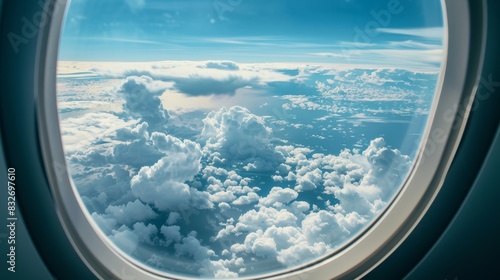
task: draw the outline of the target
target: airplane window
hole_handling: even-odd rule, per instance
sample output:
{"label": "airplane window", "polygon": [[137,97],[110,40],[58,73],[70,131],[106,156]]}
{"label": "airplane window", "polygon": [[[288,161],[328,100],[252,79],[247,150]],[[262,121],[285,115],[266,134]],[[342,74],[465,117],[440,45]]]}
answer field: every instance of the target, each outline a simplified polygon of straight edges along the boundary
{"label": "airplane window", "polygon": [[434,151],[421,149],[435,104],[445,52],[446,25],[441,1],[376,0],[308,1],[204,0],[182,1],[145,0],[81,1],[73,0],[67,7],[60,43],[57,70],[57,104],[67,166],[82,207],[103,238],[120,254],[146,270],[172,278],[252,278],[283,274],[316,264],[340,252],[366,232],[389,207],[406,182],[420,156]]}

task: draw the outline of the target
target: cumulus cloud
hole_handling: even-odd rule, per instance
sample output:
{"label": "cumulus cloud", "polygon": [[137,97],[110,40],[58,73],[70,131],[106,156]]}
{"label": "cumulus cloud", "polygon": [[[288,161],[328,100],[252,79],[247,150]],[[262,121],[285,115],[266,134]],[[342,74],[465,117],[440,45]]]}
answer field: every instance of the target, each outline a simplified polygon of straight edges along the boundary
{"label": "cumulus cloud", "polygon": [[253,192],[251,192],[246,195],[241,196],[232,202],[233,205],[246,205],[254,203],[258,201],[259,201],[260,197],[257,193]]}
{"label": "cumulus cloud", "polygon": [[275,150],[271,142],[272,132],[271,128],[267,127],[263,118],[253,114],[247,109],[239,106],[235,106],[228,109],[224,107],[218,111],[209,113],[203,121],[204,125],[201,135],[202,139],[206,139],[205,149],[211,153],[211,159],[215,162],[219,162],[227,165],[237,163],[244,166],[246,170],[271,170],[283,160],[283,156]]}
{"label": "cumulus cloud", "polygon": [[235,171],[228,171],[222,168],[215,167],[209,165],[202,171],[204,180],[206,178],[206,193],[208,193],[211,202],[218,203],[219,207],[223,212],[227,213],[226,209],[230,208],[229,203],[240,206],[254,203],[259,201],[260,197],[256,192],[260,191],[260,188],[249,186],[251,179],[246,177],[244,178],[236,173]]}
{"label": "cumulus cloud", "polygon": [[231,246],[231,251],[236,257],[251,253],[254,257],[274,260],[286,267],[297,265],[321,256],[335,248],[354,235],[376,215],[392,197],[406,175],[411,165],[410,159],[397,150],[388,148],[382,138],[373,139],[364,152],[345,150],[338,155],[315,154],[310,149],[291,146],[280,146],[276,148],[286,157],[286,168],[282,168],[282,173],[290,172],[283,180],[295,181],[300,186],[299,182],[308,181],[316,187],[308,189],[319,191],[326,195],[321,198],[326,200],[324,209],[299,200],[299,191],[309,191],[305,189],[275,187],[271,189],[268,195],[259,199],[258,209],[252,209],[240,215],[235,223],[229,223],[216,234],[216,239],[230,238],[230,236],[245,236],[242,241]]}
{"label": "cumulus cloud", "polygon": [[383,138],[378,138],[371,141],[369,146],[361,154],[358,150],[351,151],[346,149],[338,155],[311,154],[311,150],[286,146],[280,146],[276,148],[286,155],[286,163],[294,167],[284,179],[297,183],[295,188],[297,192],[314,190],[318,188],[325,194],[332,195],[332,201],[338,201],[337,207],[330,208],[343,213],[357,213],[367,217],[379,211],[383,207],[384,203],[390,200],[405,178],[411,166],[410,157],[402,154],[399,150],[388,148]]}
{"label": "cumulus cloud", "polygon": [[339,223],[336,216],[332,213],[324,210],[319,211],[314,213],[309,214],[302,222],[302,226],[303,232],[306,238],[310,244],[321,242],[331,245],[337,245],[347,236],[349,232],[342,226]]}
{"label": "cumulus cloud", "polygon": [[162,226],[160,230],[165,239],[164,246],[168,246],[173,243],[177,243],[181,241],[182,236],[180,232],[180,227],[178,226]]}
{"label": "cumulus cloud", "polygon": [[[196,231],[192,231],[184,237],[180,232],[180,227],[176,226],[162,226],[161,232],[165,239],[165,240],[162,244],[167,247],[172,244],[175,251],[176,262],[183,265],[190,270],[190,274],[194,272],[192,270],[197,271],[202,276],[219,279],[224,278],[231,278],[238,277],[238,273],[232,271],[227,267],[238,267],[243,265],[243,258],[238,258],[227,260],[220,259],[215,261],[210,259],[217,256],[213,250],[203,245],[201,240],[197,238],[198,233]],[[162,257],[156,257],[153,259],[150,258],[150,263],[158,267],[163,267]]]}
{"label": "cumulus cloud", "polygon": [[[341,242],[347,236],[348,231],[338,223],[336,216],[330,212],[322,210],[318,212],[314,212],[304,217],[301,223],[281,224],[266,224],[266,217],[271,218],[273,214],[280,213],[283,215],[284,211],[276,212],[266,207],[262,212],[254,213],[257,217],[251,220],[246,217],[240,220],[236,227],[230,227],[233,231],[240,232],[241,228],[238,230],[238,224],[244,221],[254,224],[242,243],[238,243],[231,246],[231,251],[237,255],[243,253],[251,253],[258,257],[276,261],[281,264],[288,267],[298,265],[323,255]],[[251,228],[246,227],[244,231]]]}
{"label": "cumulus cloud", "polygon": [[309,261],[324,255],[330,248],[324,243],[320,243],[310,244],[304,241],[303,242],[295,244],[287,248],[280,251],[278,257],[277,255],[277,260],[284,265],[288,267],[291,267],[302,264],[306,261],[310,260]]}
{"label": "cumulus cloud", "polygon": [[140,168],[144,166],[150,165],[158,161],[159,158],[163,157],[162,153],[158,151],[150,141],[141,139],[139,140],[135,140],[131,142],[123,142],[115,145],[112,150],[113,162],[120,164],[126,164],[135,168]]}
{"label": "cumulus cloud", "polygon": [[309,170],[312,169],[309,165],[308,167],[303,167],[297,170],[295,174],[297,183],[297,186],[294,188],[298,191],[304,191],[316,189],[318,185],[322,184],[322,171],[318,168],[313,169],[315,170]]}
{"label": "cumulus cloud", "polygon": [[294,200],[298,197],[298,193],[295,190],[291,189],[284,189],[280,187],[273,187],[268,195],[260,200],[259,205],[279,207],[280,205],[288,203]]}
{"label": "cumulus cloud", "polygon": [[157,216],[157,215],[150,206],[144,204],[137,199],[133,202],[130,202],[125,205],[114,206],[110,206],[106,208],[105,213],[114,218],[118,223],[125,224],[129,224],[133,222],[142,221],[146,220],[151,219]]}
{"label": "cumulus cloud", "polygon": [[197,261],[201,261],[209,258],[215,255],[214,251],[209,249],[206,247],[201,245],[200,241],[192,234],[183,238],[181,243],[175,244],[176,253],[179,255],[185,255],[191,257]]}
{"label": "cumulus cloud", "polygon": [[[316,89],[323,97],[341,100],[364,101],[412,101],[407,105],[418,107],[422,106],[420,102],[424,101],[423,97],[433,93],[436,84],[437,74],[432,72],[416,72],[399,69],[355,69],[338,71],[334,71],[328,75],[331,78],[324,80],[316,80]],[[381,105],[391,107],[391,103]]]}
{"label": "cumulus cloud", "polygon": [[158,232],[158,230],[156,226],[152,224],[145,225],[144,223],[140,222],[133,224],[133,229],[134,233],[138,236],[139,242],[147,243],[148,244],[152,244],[155,242],[155,238]]}
{"label": "cumulus cloud", "polygon": [[234,229],[235,233],[236,232],[248,231],[246,232],[256,231],[259,229],[265,229],[273,225],[279,227],[292,226],[296,226],[297,218],[294,214],[285,209],[278,210],[278,209],[271,207],[260,207],[258,211],[252,209],[244,214],[238,218],[238,221]]}
{"label": "cumulus cloud", "polygon": [[131,127],[125,127],[120,129],[116,131],[116,138],[121,140],[123,141],[140,139],[145,140],[149,139],[149,135],[148,131],[149,125],[146,121],[142,123],[137,125],[133,128]]}
{"label": "cumulus cloud", "polygon": [[179,139],[162,133],[154,132],[151,137],[154,144],[159,150],[166,155],[152,166],[142,167],[138,173],[131,180],[131,185],[132,193],[143,201],[148,203],[152,203],[155,207],[161,210],[179,210],[177,209],[188,207],[191,197],[190,187],[185,182],[193,179],[196,174],[201,170],[201,161],[202,152],[200,147],[197,143],[187,140],[182,141]]}
{"label": "cumulus cloud", "polygon": [[357,153],[351,154],[345,151],[338,157],[326,159],[328,163],[334,167],[333,171],[325,174],[325,193],[334,195],[340,202],[341,210],[347,213],[354,212],[364,215],[371,213],[378,213],[386,202],[390,200],[405,178],[411,166],[411,160],[407,155],[403,155],[399,150],[391,149],[387,147],[383,138],[378,138],[371,141],[370,144],[362,154]]}
{"label": "cumulus cloud", "polygon": [[162,126],[167,122],[170,116],[166,110],[164,109],[159,97],[170,86],[163,82],[153,80],[151,77],[145,76],[131,76],[126,78],[122,85],[119,88],[118,93],[125,99],[125,103],[123,105],[123,110],[135,118],[139,118],[144,121],[153,126]]}
{"label": "cumulus cloud", "polygon": [[108,236],[111,241],[119,248],[126,253],[130,255],[137,248],[139,239],[137,235],[135,235],[132,231],[125,227],[126,229],[121,228],[123,229],[116,231],[114,231],[113,234]]}
{"label": "cumulus cloud", "polygon": [[143,223],[135,223],[132,228],[125,226],[121,226],[118,230],[113,230],[112,234],[108,236],[109,238],[116,246],[129,255],[133,253],[139,245],[140,241],[141,243],[154,244],[152,239],[158,232],[156,226],[152,224],[148,224],[147,226]]}

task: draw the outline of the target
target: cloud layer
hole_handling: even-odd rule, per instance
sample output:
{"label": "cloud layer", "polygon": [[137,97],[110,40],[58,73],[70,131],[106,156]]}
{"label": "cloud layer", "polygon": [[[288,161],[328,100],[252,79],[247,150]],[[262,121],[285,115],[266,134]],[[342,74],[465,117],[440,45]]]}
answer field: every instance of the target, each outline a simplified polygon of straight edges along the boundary
{"label": "cloud layer", "polygon": [[[411,72],[398,69],[331,69],[325,66],[256,65],[238,64],[228,61],[159,63],[125,70],[118,67],[100,66],[95,69],[113,82],[114,86],[101,95],[123,103],[121,111],[106,110],[98,112],[78,110],[64,112],[62,123],[67,157],[76,186],[94,220],[113,243],[128,254],[152,267],[188,277],[231,278],[281,270],[301,265],[330,253],[363,229],[385,208],[404,181],[412,165],[412,158],[383,126],[389,120],[395,122],[425,115],[431,103],[436,74]],[[165,109],[172,92],[185,94],[188,101],[198,95],[212,95],[214,104],[221,101],[219,94],[238,101],[238,105],[219,106],[216,110]],[[107,100],[96,91],[86,102]],[[74,102],[70,93],[64,93],[62,102]],[[240,97],[237,92],[249,89],[246,96]],[[423,125],[425,118],[421,118],[414,126]],[[263,97],[266,102],[252,102]]]}

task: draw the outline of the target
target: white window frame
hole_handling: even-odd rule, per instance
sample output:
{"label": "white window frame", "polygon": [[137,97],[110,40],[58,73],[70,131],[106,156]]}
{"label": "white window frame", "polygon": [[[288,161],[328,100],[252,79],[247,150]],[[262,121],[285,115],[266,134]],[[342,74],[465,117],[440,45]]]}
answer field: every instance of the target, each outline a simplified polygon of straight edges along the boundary
{"label": "white window frame", "polygon": [[[466,83],[470,79],[467,75],[469,65],[470,43],[471,38],[469,5],[467,0],[441,0],[444,11],[444,29],[445,35],[442,65],[438,84],[428,123],[412,169],[402,187],[387,207],[372,224],[350,241],[322,259],[280,274],[274,273],[242,279],[315,279],[359,278],[365,275],[391,254],[406,238],[424,215],[438,193],[455,154],[463,132],[478,85],[479,78],[473,77],[474,90],[467,90]],[[37,94],[38,98],[37,109],[39,123],[40,139],[44,161],[59,218],[73,246],[87,266],[101,279],[181,279],[146,266],[123,253],[103,234],[87,211],[69,175],[63,150],[56,96],[56,75],[59,41],[67,0],[52,0],[56,3],[50,22],[46,25],[48,40],[39,44],[38,84]]]}

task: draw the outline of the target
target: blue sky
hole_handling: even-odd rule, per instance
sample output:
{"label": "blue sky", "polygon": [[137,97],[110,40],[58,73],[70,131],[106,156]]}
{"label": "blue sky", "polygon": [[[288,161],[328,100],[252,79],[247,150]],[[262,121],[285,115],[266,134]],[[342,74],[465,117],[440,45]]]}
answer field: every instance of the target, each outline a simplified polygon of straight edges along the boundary
{"label": "blue sky", "polygon": [[[226,59],[241,62],[279,62],[378,63],[382,61],[387,65],[388,54],[379,50],[408,50],[427,51],[441,48],[442,36],[442,21],[440,1],[380,0],[373,1],[363,0],[323,1],[275,0],[271,1],[255,0],[191,0],[187,1],[139,0],[82,1],[74,0],[68,10],[61,43],[60,60],[97,61],[137,61]],[[377,20],[377,15],[390,15],[390,20]],[[394,5],[396,13],[389,13],[387,5]]]}

